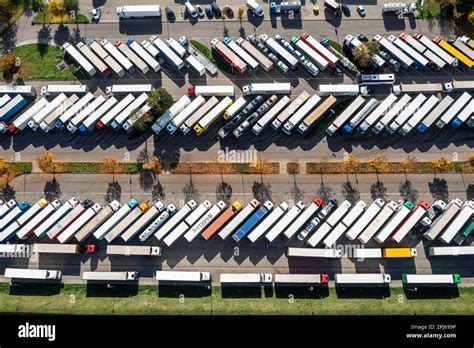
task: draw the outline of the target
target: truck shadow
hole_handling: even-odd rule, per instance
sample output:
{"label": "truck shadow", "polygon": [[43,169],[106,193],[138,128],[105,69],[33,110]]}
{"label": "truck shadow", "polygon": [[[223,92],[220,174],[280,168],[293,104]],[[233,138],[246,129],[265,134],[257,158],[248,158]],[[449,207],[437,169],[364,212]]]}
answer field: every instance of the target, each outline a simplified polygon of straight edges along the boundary
{"label": "truck shadow", "polygon": [[451,299],[456,298],[460,296],[459,289],[456,285],[452,286],[440,287],[405,287],[405,285],[403,289],[406,297],[410,300],[438,299]]}
{"label": "truck shadow", "polygon": [[60,282],[50,283],[25,283],[15,282],[10,285],[9,293],[10,295],[25,296],[51,296],[59,294],[63,286]]}
{"label": "truck shadow", "polygon": [[165,298],[180,298],[184,296],[186,298],[202,298],[206,297],[211,296],[211,287],[206,285],[185,285],[161,284],[161,281],[157,289],[157,296]]}
{"label": "truck shadow", "polygon": [[[246,286],[238,285],[225,285],[221,285],[222,298],[262,298],[262,286],[258,285],[244,285]],[[270,288],[272,287],[267,287]]]}
{"label": "truck shadow", "polygon": [[138,294],[139,288],[138,282],[131,284],[104,284],[94,283],[88,282],[86,286],[86,297],[116,297],[125,298],[135,296]]}
{"label": "truck shadow", "polygon": [[336,296],[339,298],[355,298],[378,299],[382,299],[390,297],[390,286],[371,287],[373,286],[355,286],[351,287],[347,286],[340,286],[336,285],[335,290],[336,288]]}
{"label": "truck shadow", "polygon": [[328,286],[322,285],[309,286],[307,285],[296,286],[292,285],[291,286],[279,285],[275,284],[275,296],[278,298],[283,298],[306,299],[321,299],[325,298],[329,296],[329,290]]}

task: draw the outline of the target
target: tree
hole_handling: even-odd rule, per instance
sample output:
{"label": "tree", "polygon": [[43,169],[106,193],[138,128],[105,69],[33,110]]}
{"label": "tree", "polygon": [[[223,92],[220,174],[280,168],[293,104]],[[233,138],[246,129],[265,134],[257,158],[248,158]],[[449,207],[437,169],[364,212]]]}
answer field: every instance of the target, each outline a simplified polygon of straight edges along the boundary
{"label": "tree", "polygon": [[368,42],[367,47],[369,52],[371,56],[374,54],[379,54],[380,52],[380,45],[376,42],[373,41],[369,43]]}
{"label": "tree", "polygon": [[48,9],[49,7],[49,12],[54,16],[62,16],[65,14],[64,5],[62,1],[60,0],[49,0]]}
{"label": "tree", "polygon": [[160,160],[157,156],[153,156],[153,158],[143,165],[142,168],[146,170],[149,170],[156,174],[161,172],[163,168]]}
{"label": "tree", "polygon": [[49,152],[47,152],[42,155],[38,156],[36,161],[39,167],[43,172],[48,173],[54,173],[56,170],[56,163],[54,162],[55,156],[55,155]]}
{"label": "tree", "polygon": [[376,156],[368,162],[368,164],[377,174],[386,172],[388,169],[388,162],[385,156]]}
{"label": "tree", "polygon": [[343,164],[344,168],[347,173],[351,172],[355,174],[357,174],[357,171],[359,167],[359,161],[354,155],[350,154],[344,159]]}
{"label": "tree", "polygon": [[360,46],[362,47],[355,48],[351,51],[353,56],[361,67],[366,67],[369,65],[370,61],[370,53],[368,47],[364,45]]}
{"label": "tree", "polygon": [[65,12],[69,14],[72,10],[73,11],[77,13],[79,9],[79,5],[78,0],[63,0],[63,7],[65,11]]}
{"label": "tree", "polygon": [[147,103],[151,108],[157,115],[161,115],[168,109],[172,106],[174,102],[173,98],[164,88],[160,87],[155,90],[148,95]]}
{"label": "tree", "polygon": [[15,64],[17,57],[13,52],[9,52],[3,55],[2,64],[2,69],[7,72],[12,73],[15,69],[16,71],[16,66]]}
{"label": "tree", "polygon": [[435,160],[433,160],[429,161],[429,163],[435,172],[437,171],[441,173],[442,172],[444,172],[449,168],[450,164],[450,163],[447,157],[443,156],[441,156],[441,157]]}
{"label": "tree", "polygon": [[468,159],[470,163],[470,165],[474,167],[474,154],[470,154],[469,156],[468,154]]}
{"label": "tree", "polygon": [[0,176],[7,174],[10,168],[9,164],[5,161],[2,159],[0,159]]}
{"label": "tree", "polygon": [[114,179],[114,175],[118,168],[120,164],[118,160],[114,157],[113,156],[109,156],[102,159],[100,162],[101,171],[104,173],[109,173],[113,174]]}
{"label": "tree", "polygon": [[[145,112],[147,113],[142,114],[136,121],[133,126],[133,128],[139,132],[144,133],[150,128],[152,123],[154,119],[150,112]],[[131,117],[140,111],[140,109],[135,110],[130,116]]]}
{"label": "tree", "polygon": [[415,164],[417,161],[416,157],[412,156],[408,156],[407,158],[400,161],[400,165],[401,165],[403,169],[405,174],[408,172],[414,172],[415,170]]}
{"label": "tree", "polygon": [[238,10],[238,18],[240,22],[241,24],[242,22],[244,13],[244,9],[241,7],[239,7]]}

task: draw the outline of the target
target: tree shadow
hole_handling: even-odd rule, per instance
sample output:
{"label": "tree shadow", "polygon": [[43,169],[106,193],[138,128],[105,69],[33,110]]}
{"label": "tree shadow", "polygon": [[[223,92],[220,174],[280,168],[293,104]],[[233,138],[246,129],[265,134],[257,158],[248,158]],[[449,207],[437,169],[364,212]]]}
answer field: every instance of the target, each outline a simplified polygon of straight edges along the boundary
{"label": "tree shadow", "polygon": [[76,44],[83,41],[84,40],[84,36],[83,38],[80,31],[81,30],[77,27],[72,30],[72,33],[69,40],[70,43]]}
{"label": "tree shadow", "polygon": [[440,199],[446,201],[448,200],[449,194],[448,188],[448,184],[446,180],[441,178],[434,178],[433,181],[428,183],[430,192],[435,200],[439,200]]}
{"label": "tree shadow", "polygon": [[408,201],[415,202],[418,200],[418,196],[419,196],[418,192],[414,187],[411,181],[407,180],[406,181],[401,183],[399,187],[399,191],[401,196],[403,199]]}
{"label": "tree shadow", "polygon": [[184,189],[183,187],[183,192],[184,198],[186,202],[192,199],[198,201],[200,196],[199,190],[196,187],[191,176],[189,183],[186,183]]}
{"label": "tree shadow", "polygon": [[[47,52],[48,46],[50,43],[52,39],[51,32],[51,27],[52,26],[48,25],[49,26],[43,25],[39,31],[38,29],[37,37],[38,43],[37,47],[40,55],[42,57]],[[46,46],[47,47],[42,47],[42,46]]]}
{"label": "tree shadow", "polygon": [[346,200],[348,200],[351,204],[355,204],[360,198],[360,194],[359,190],[356,187],[355,188],[349,180],[342,185],[342,193]]}
{"label": "tree shadow", "polygon": [[104,198],[107,203],[109,203],[115,200],[120,201],[121,199],[122,189],[120,184],[116,181],[113,181],[108,184],[109,185],[106,194]]}
{"label": "tree shadow", "polygon": [[473,200],[474,198],[474,184],[469,184],[467,187],[466,191],[466,195],[468,200]]}
{"label": "tree shadow", "polygon": [[371,194],[371,198],[374,200],[378,198],[381,198],[385,200],[387,195],[387,189],[383,183],[379,180],[378,180],[373,184],[372,184],[370,188]]}
{"label": "tree shadow", "polygon": [[139,177],[140,186],[144,191],[148,191],[151,190],[155,181],[155,174],[152,170],[146,169],[144,169],[140,172]]}
{"label": "tree shadow", "polygon": [[156,202],[160,200],[164,200],[165,196],[166,196],[164,187],[162,185],[158,179],[157,179],[155,183],[152,188],[151,192],[152,196],[152,199]]}
{"label": "tree shadow", "polygon": [[64,25],[65,24],[60,24],[57,28],[54,34],[54,43],[59,46],[61,46],[65,43],[69,41],[71,37],[71,33],[69,27]]}
{"label": "tree shadow", "polygon": [[59,182],[57,181],[55,177],[51,180],[46,182],[44,190],[44,193],[45,199],[51,202],[61,197],[61,191]]}
{"label": "tree shadow", "polygon": [[252,186],[252,191],[255,199],[256,199],[260,202],[265,202],[268,200],[272,201],[272,196],[271,185],[268,183],[266,183],[254,181],[253,185]]}
{"label": "tree shadow", "polygon": [[332,197],[333,197],[332,188],[328,186],[323,182],[322,181],[317,195],[327,204]]}
{"label": "tree shadow", "polygon": [[5,33],[3,36],[2,47],[3,45],[3,51],[8,52],[15,48],[17,39],[18,27],[16,24],[14,24],[10,26],[10,27]]}
{"label": "tree shadow", "polygon": [[229,206],[230,202],[232,194],[232,187],[231,185],[227,183],[222,181],[217,185],[216,190],[216,200],[218,201],[222,200],[223,201]]}
{"label": "tree shadow", "polygon": [[12,199],[15,199],[16,192],[14,188],[8,183],[2,188],[1,193],[1,197],[6,201],[8,201]]}

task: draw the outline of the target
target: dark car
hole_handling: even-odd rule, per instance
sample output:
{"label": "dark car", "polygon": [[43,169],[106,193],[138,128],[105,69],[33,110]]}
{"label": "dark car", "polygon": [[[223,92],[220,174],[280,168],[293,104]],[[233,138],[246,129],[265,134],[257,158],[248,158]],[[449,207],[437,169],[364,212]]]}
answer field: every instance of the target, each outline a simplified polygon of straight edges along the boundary
{"label": "dark car", "polygon": [[206,17],[207,15],[208,19],[212,19],[214,16],[211,6],[207,6],[205,9]]}
{"label": "dark car", "polygon": [[168,20],[173,21],[177,18],[176,17],[174,13],[170,7],[168,6],[165,7],[165,12],[168,19]]}
{"label": "dark car", "polygon": [[362,34],[359,34],[357,38],[360,40],[358,41],[367,42],[369,41],[368,37]]}
{"label": "dark car", "polygon": [[342,8],[342,12],[343,12],[345,16],[350,17],[351,13],[350,9],[349,8],[346,4],[342,4],[341,7]]}
{"label": "dark car", "polygon": [[213,12],[216,18],[220,18],[222,16],[222,12],[218,5],[214,2],[212,3],[211,4],[212,12]]}
{"label": "dark car", "polygon": [[232,9],[228,6],[225,6],[224,8],[224,12],[228,18],[232,18],[234,17],[234,13]]}

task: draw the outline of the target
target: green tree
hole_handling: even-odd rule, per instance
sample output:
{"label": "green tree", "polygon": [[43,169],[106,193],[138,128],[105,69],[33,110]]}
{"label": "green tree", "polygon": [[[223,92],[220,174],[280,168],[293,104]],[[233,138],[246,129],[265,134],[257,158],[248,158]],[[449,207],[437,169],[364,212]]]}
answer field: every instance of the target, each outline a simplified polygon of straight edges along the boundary
{"label": "green tree", "polygon": [[72,11],[74,11],[77,13],[79,9],[79,5],[78,0],[63,0],[63,7],[66,12],[69,13]]}
{"label": "green tree", "polygon": [[354,58],[358,63],[361,67],[366,67],[369,65],[370,61],[370,53],[368,48],[366,45],[362,45],[361,47],[353,49],[352,54]]}
{"label": "green tree", "polygon": [[373,41],[369,43],[368,43],[367,47],[370,54],[371,55],[375,54],[379,54],[380,52],[380,46],[377,42],[373,42]]}
{"label": "green tree", "polygon": [[157,115],[161,115],[168,109],[172,106],[174,102],[173,98],[170,93],[167,92],[164,88],[160,87],[150,93],[147,102],[151,108]]}

